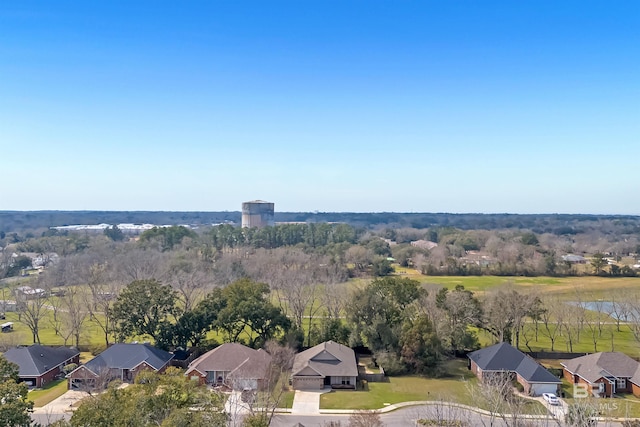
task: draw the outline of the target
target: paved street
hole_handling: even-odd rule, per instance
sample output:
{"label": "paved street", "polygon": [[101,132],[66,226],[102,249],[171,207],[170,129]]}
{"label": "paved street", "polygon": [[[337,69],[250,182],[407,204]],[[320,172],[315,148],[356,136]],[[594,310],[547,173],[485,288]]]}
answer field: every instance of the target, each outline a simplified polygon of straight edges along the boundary
{"label": "paved street", "polygon": [[[488,417],[480,415],[471,411],[459,410],[459,413],[439,414],[433,412],[434,408],[431,406],[418,406],[402,408],[392,412],[381,414],[380,417],[385,426],[392,427],[415,427],[417,419],[423,418],[436,419],[440,418],[459,419],[467,422],[472,426],[483,426],[506,427],[507,425],[504,421],[499,418],[492,420]],[[299,423],[307,427],[325,427],[328,422],[340,422],[342,426],[348,425],[350,414],[332,415],[324,414],[312,415],[278,414],[272,421],[271,426],[276,427],[291,427],[295,426]],[[560,424],[550,415],[547,419],[531,421],[529,425],[540,427],[558,427]],[[621,423],[609,422],[598,423],[598,427],[620,427]]]}
{"label": "paved street", "polygon": [[[281,414],[275,416],[270,426],[279,427],[291,427],[299,423],[307,427],[325,427],[326,423],[331,422],[339,422],[344,426],[348,425],[350,414],[338,415],[297,415],[293,414],[287,415]],[[416,424],[416,420],[422,418],[437,418],[432,412],[433,407],[429,406],[418,406],[398,409],[398,410],[380,415],[382,422],[387,426],[401,426],[414,427]],[[454,415],[458,419],[468,420],[470,425],[476,426],[489,425],[489,419],[468,411],[463,411],[464,413]],[[497,427],[507,425],[500,420],[496,420],[493,425]],[[454,413],[448,414],[453,417]],[[551,426],[555,424],[548,424]]]}

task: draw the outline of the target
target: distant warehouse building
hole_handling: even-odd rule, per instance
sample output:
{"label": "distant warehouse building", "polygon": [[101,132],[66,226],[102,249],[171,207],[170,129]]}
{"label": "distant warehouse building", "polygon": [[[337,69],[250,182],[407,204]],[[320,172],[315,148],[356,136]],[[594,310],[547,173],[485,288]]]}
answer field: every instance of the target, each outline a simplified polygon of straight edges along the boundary
{"label": "distant warehouse building", "polygon": [[242,203],[242,227],[245,228],[254,228],[252,227],[260,228],[274,225],[274,203],[258,200],[253,201]]}

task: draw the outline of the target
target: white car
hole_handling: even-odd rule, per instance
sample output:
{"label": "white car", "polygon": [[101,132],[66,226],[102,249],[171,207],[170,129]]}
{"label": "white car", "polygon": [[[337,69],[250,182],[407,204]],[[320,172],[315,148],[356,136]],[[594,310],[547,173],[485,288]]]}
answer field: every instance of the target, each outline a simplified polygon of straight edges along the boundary
{"label": "white car", "polygon": [[560,400],[559,399],[555,394],[551,393],[543,393],[542,398],[546,401],[551,405],[558,405],[560,404]]}

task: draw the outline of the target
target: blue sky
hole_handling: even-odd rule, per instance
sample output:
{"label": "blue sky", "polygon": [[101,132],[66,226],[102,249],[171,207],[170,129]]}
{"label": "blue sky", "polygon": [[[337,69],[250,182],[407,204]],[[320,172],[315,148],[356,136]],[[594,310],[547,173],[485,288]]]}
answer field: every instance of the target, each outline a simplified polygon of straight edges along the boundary
{"label": "blue sky", "polygon": [[239,210],[241,202],[258,198],[275,202],[277,210],[640,214],[640,2],[634,1],[261,1],[104,1],[100,2],[7,0],[0,3],[0,209],[123,210]]}

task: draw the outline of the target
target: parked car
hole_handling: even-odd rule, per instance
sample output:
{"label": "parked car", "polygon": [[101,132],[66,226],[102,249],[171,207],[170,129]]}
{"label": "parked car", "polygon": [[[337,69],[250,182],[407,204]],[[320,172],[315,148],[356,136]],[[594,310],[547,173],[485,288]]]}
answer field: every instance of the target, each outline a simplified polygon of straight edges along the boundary
{"label": "parked car", "polygon": [[555,394],[551,393],[543,393],[543,399],[551,405],[558,405],[560,404],[560,400],[559,399]]}

